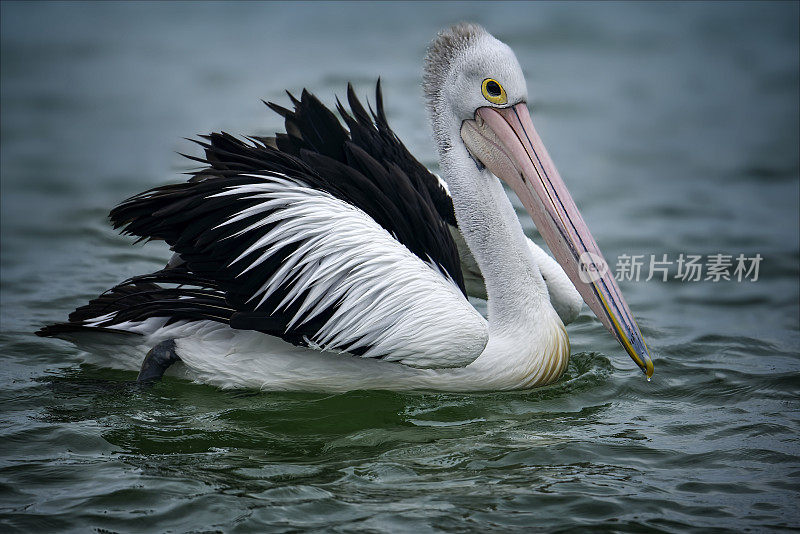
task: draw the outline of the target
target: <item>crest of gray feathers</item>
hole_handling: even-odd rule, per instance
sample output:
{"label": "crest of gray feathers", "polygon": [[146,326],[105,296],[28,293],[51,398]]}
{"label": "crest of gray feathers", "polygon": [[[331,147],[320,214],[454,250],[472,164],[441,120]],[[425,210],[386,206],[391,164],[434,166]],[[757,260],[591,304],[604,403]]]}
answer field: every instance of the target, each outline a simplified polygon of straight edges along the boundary
{"label": "crest of gray feathers", "polygon": [[473,41],[487,33],[483,27],[477,24],[465,22],[461,22],[449,28],[440,31],[428,47],[424,62],[423,81],[423,89],[429,106],[436,101],[443,86],[451,63],[457,55],[467,49]]}

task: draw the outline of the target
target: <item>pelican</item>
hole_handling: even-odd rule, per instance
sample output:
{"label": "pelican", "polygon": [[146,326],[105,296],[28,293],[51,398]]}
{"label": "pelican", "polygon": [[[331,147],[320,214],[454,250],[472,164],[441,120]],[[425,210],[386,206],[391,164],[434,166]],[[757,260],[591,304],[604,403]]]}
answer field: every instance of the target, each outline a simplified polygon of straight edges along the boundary
{"label": "pelican", "polygon": [[[204,148],[204,157],[187,156],[204,164],[187,182],[158,187],[129,198],[110,212],[114,227],[141,240],[164,240],[174,254],[163,270],[128,279],[70,314],[68,321],[43,327],[37,334],[73,341],[94,362],[139,371],[140,382],[158,381],[165,372],[223,388],[241,387],[274,390],[342,391],[360,389],[472,391],[531,388],[555,382],[565,370],[571,350],[565,325],[576,318],[584,300],[648,378],[654,367],[638,327],[602,255],[533,126],[527,106],[528,94],[523,72],[512,50],[477,24],[462,23],[440,32],[427,49],[422,84],[439,158],[440,179],[415,160],[386,122],[379,80],[374,107],[367,111],[348,85],[348,109],[337,100],[338,117],[305,89],[299,99],[289,94],[293,109],[266,103],[284,118],[286,131],[271,138],[212,133],[195,141]],[[555,260],[526,237],[502,183],[515,192],[553,253]],[[470,304],[468,294],[486,299],[487,319]]]}

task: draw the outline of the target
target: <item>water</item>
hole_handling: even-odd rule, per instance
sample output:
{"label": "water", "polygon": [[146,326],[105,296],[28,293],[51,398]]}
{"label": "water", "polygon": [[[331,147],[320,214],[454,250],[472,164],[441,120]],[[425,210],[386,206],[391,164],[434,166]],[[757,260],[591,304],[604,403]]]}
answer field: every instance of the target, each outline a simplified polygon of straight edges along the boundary
{"label": "water", "polygon": [[[798,4],[404,4],[18,4],[2,3],[2,339],[0,469],[0,521],[4,530],[191,531],[337,530],[341,531],[510,530],[534,527],[553,532],[581,525],[609,531],[770,530],[798,527],[800,347],[798,296]],[[391,124],[424,163],[436,165],[419,89],[420,62],[427,42],[439,28],[463,18],[481,22],[515,49],[529,80],[534,121],[607,257],[694,254],[763,255],[757,282],[622,281],[622,288],[656,357],[656,374],[649,384],[587,309],[569,330],[574,353],[566,376],[551,387],[526,392],[470,394],[355,392],[340,395],[234,392],[168,379],[150,391],[130,386],[134,374],[83,365],[69,344],[34,337],[31,333],[124,278],[162,266],[167,251],[157,245],[135,246],[109,229],[104,216],[117,201],[149,187],[175,180],[191,166],[175,152],[194,150],[182,137],[214,130],[268,134],[282,126],[258,99],[287,102],[282,90],[308,87],[330,104],[351,79],[363,95],[381,75]]]}

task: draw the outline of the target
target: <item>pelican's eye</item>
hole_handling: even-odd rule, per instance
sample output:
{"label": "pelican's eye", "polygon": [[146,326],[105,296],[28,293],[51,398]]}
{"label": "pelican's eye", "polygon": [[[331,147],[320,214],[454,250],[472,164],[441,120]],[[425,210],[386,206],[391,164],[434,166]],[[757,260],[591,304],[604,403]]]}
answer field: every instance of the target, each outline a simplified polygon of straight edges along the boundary
{"label": "pelican's eye", "polygon": [[507,96],[505,90],[495,79],[487,78],[482,83],[482,94],[488,101],[494,104],[502,105],[507,103]]}

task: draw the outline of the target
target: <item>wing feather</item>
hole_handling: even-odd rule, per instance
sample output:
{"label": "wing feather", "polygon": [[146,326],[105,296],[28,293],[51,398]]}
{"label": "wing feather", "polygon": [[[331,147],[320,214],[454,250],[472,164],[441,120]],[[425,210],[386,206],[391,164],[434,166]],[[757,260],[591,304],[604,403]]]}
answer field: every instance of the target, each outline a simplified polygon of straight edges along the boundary
{"label": "wing feather", "polygon": [[437,179],[414,158],[387,125],[379,81],[376,93],[377,110],[363,108],[350,85],[347,96],[350,112],[336,101],[345,126],[315,97],[304,90],[299,99],[289,95],[293,110],[268,102],[269,107],[284,117],[287,132],[272,139],[254,136],[242,140],[224,132],[201,136],[195,141],[205,152],[205,157],[188,156],[207,165],[186,182],[158,187],[127,199],[110,213],[114,227],[141,240],[164,239],[176,253],[163,271],[129,279],[83,308],[83,312],[43,336],[69,330],[127,328],[153,317],[174,321],[210,320],[276,335],[292,343],[328,350],[343,351],[425,367],[458,366],[472,361],[482,351],[487,339],[486,321],[467,303],[458,252],[447,223],[454,222],[451,201]]}
{"label": "wing feather", "polygon": [[[186,269],[200,277],[212,279],[224,291],[226,304],[238,312],[245,312],[249,325],[258,313],[272,316],[271,330],[285,339],[327,350],[352,352],[417,366],[461,366],[471,361],[481,353],[487,337],[485,321],[469,304],[454,281],[441,273],[437,264],[421,260],[360,209],[296,179],[267,173],[209,179],[169,188],[168,193],[175,205],[194,206],[194,218],[188,221],[164,199],[165,192],[146,192],[125,202],[111,216],[125,233],[143,237],[157,231],[185,261]],[[203,234],[202,227],[226,231],[198,251],[197,242]],[[129,210],[141,214],[149,203],[155,209],[152,220],[142,216],[130,221],[125,215]],[[226,204],[214,204],[205,212],[197,199],[225,199]],[[278,203],[263,202],[264,198],[286,200]],[[278,323],[283,332],[273,331]],[[235,316],[229,324],[238,324]]]}

